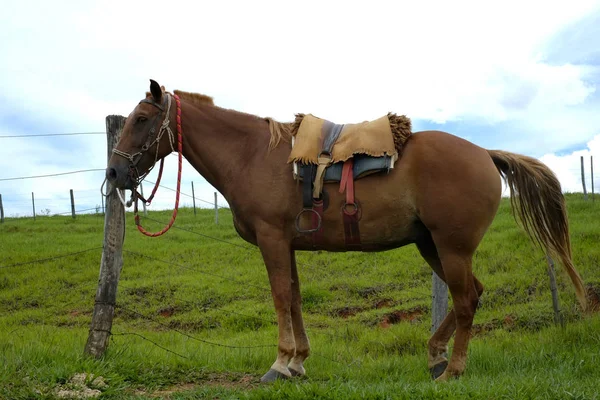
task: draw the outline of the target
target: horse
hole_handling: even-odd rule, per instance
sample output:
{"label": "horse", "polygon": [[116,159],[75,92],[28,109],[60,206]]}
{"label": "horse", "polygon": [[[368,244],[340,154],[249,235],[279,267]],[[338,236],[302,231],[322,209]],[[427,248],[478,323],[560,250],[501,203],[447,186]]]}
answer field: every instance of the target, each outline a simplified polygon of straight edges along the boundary
{"label": "horse", "polygon": [[[329,206],[323,213],[320,226],[323,233],[317,245],[310,235],[299,231],[296,218],[303,208],[302,187],[293,179],[292,166],[287,160],[291,150],[291,124],[215,106],[212,97],[183,91],[166,92],[156,81],[150,79],[150,90],[127,117],[118,143],[108,162],[106,177],[112,188],[135,190],[147,172],[177,147],[177,139],[172,132],[177,129],[183,140],[182,154],[203,177],[224,196],[230,206],[236,231],[243,239],[259,248],[266,267],[278,324],[278,348],[276,360],[260,380],[266,382],[306,375],[305,363],[310,353],[310,343],[303,323],[301,291],[295,255],[296,250],[351,251],[375,252],[415,244],[424,259],[449,288],[453,307],[428,342],[428,366],[434,380],[443,381],[460,376],[466,368],[467,352],[473,320],[484,286],[473,274],[472,263],[473,255],[496,214],[502,194],[503,179],[510,191],[511,206],[531,240],[560,261],[571,280],[582,309],[586,310],[587,298],[582,280],[572,261],[566,205],[558,179],[546,165],[532,157],[499,150],[487,150],[452,134],[440,131],[413,132],[406,142],[401,156],[392,170],[360,179],[353,183],[361,206],[360,229],[360,250],[346,245],[341,209],[345,203],[345,196],[325,182]],[[449,362],[447,356],[448,342],[455,332],[455,341]],[[172,98],[177,100],[177,107],[171,107]]]}

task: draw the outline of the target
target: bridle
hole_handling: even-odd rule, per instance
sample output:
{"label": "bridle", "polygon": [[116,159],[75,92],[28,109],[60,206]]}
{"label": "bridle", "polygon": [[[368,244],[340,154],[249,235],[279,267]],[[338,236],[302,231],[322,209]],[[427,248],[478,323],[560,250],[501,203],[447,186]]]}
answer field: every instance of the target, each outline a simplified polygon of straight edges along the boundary
{"label": "bridle", "polygon": [[[173,133],[170,127],[170,121],[171,95],[165,92],[167,98],[163,104],[159,104],[149,99],[143,99],[138,104],[147,103],[157,108],[161,111],[151,120],[151,127],[146,140],[140,151],[130,154],[119,150],[115,148],[111,151],[117,155],[125,158],[130,162],[129,171],[130,177],[134,182],[134,188],[137,188],[144,178],[149,174],[156,164],[158,160],[159,144],[165,132],[167,132],[169,137],[169,143],[173,152],[175,151],[173,144],[174,140]],[[143,154],[156,144],[155,159],[153,165],[141,177],[137,168],[137,165],[141,159]],[[162,115],[165,111],[164,106],[167,102],[167,108],[165,117],[156,134],[156,122]],[[162,158],[160,167],[161,175],[164,162],[164,158]],[[178,103],[178,98],[175,99]]]}
{"label": "bridle", "polygon": [[[165,116],[157,132],[157,121],[165,111],[165,104],[159,104],[149,99],[142,99],[139,104],[146,103],[158,108],[161,111],[151,120],[151,127],[146,140],[140,151],[132,154],[115,149],[111,150],[114,154],[126,158],[129,162],[129,173],[130,177],[134,182],[131,199],[127,202],[125,202],[119,190],[116,191],[119,198],[125,207],[129,207],[134,203],[135,222],[138,229],[141,233],[147,236],[154,237],[161,235],[168,231],[175,221],[177,214],[180,195],[180,190],[182,167],[182,138],[181,115],[181,107],[180,100],[178,95],[165,92],[167,107]],[[173,146],[174,139],[174,135],[170,127],[170,119],[171,97],[175,99],[176,105],[177,146],[178,160],[178,173],[175,206],[171,219],[167,226],[158,232],[152,233],[145,230],[140,224],[138,212],[138,199],[149,205],[154,197],[161,180],[164,164],[164,156],[161,160],[157,180],[150,196],[146,200],[136,189],[154,167],[158,160],[158,154],[161,140],[165,132],[168,134],[169,142],[172,151],[176,151]],[[153,164],[145,173],[140,176],[137,166],[143,155],[156,144],[155,160]]]}

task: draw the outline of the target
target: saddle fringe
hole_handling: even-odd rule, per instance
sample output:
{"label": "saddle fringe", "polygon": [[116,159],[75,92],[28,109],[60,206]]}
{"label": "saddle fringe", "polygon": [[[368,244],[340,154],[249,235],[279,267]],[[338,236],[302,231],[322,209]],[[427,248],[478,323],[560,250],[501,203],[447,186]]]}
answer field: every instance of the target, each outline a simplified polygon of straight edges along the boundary
{"label": "saddle fringe", "polygon": [[395,148],[398,153],[398,155],[402,154],[402,150],[405,143],[412,134],[412,124],[410,119],[404,115],[399,116],[394,113],[389,112],[387,116],[390,122],[390,127],[392,131],[394,142]]}
{"label": "saddle fringe", "polygon": [[[399,155],[401,154],[405,143],[412,134],[412,124],[410,118],[406,117],[406,115],[398,115],[394,113],[388,112],[387,116],[389,121],[391,130],[393,135],[394,146]],[[290,131],[291,136],[295,136],[297,133],[306,114],[302,113],[295,114],[295,119],[291,126]],[[357,151],[362,151],[365,149],[360,149]]]}

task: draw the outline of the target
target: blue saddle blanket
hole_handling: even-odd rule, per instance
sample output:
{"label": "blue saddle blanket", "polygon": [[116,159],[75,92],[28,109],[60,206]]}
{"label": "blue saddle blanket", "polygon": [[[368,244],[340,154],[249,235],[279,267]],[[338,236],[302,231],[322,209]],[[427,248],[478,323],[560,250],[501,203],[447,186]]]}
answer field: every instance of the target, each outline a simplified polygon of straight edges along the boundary
{"label": "blue saddle blanket", "polygon": [[[374,173],[383,172],[387,172],[394,167],[394,158],[386,155],[379,157],[374,157],[363,154],[357,154],[353,156],[354,161],[353,168],[353,172],[354,180],[361,178]],[[340,182],[343,168],[343,162],[336,162],[325,169],[324,182]],[[303,180],[310,170],[310,165],[294,162],[294,175],[296,179]]]}

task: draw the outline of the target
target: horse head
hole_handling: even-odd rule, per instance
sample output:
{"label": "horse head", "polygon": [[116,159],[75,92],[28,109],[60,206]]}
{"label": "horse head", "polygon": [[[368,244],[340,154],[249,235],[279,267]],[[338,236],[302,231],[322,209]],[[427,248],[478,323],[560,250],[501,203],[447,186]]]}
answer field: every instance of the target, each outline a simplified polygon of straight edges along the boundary
{"label": "horse head", "polygon": [[150,80],[150,90],[145,99],[141,100],[127,118],[119,140],[113,151],[106,170],[106,177],[113,187],[121,189],[135,189],[143,179],[151,170],[157,162],[172,152],[176,144],[174,136],[170,126],[172,121],[171,108],[172,95],[168,94],[155,80]]}

